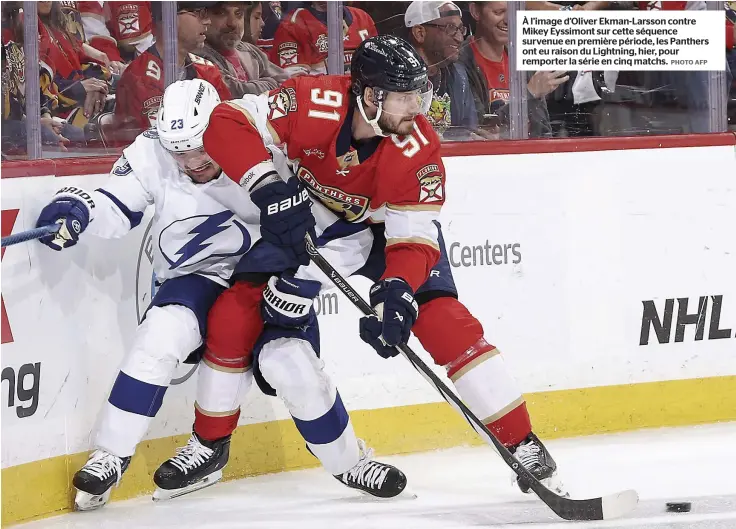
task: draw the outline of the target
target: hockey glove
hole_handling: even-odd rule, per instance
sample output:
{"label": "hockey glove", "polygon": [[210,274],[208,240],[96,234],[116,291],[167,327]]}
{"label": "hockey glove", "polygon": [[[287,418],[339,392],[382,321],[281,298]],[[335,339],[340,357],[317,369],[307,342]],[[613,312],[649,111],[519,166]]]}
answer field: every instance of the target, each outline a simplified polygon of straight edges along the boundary
{"label": "hockey glove", "polygon": [[363,317],[360,321],[360,338],[373,347],[379,355],[385,358],[396,356],[399,352],[394,346],[407,342],[412,328],[418,316],[418,305],[415,299],[411,288],[404,280],[397,278],[388,278],[375,283],[370,291],[370,302],[380,317],[371,316]]}
{"label": "hockey glove", "polygon": [[92,217],[92,210],[95,206],[90,194],[76,187],[65,187],[58,191],[52,201],[42,209],[35,227],[40,227],[55,224],[62,225],[57,233],[40,238],[39,241],[54,250],[58,251],[73,246],[78,242],[79,236],[87,227]]}
{"label": "hockey glove", "polygon": [[316,241],[314,227],[316,223],[311,211],[311,200],[305,187],[295,176],[287,182],[277,181],[251,192],[251,199],[260,209],[261,236],[263,240],[283,249],[288,256],[299,265],[308,265],[310,261],[305,246],[305,236],[308,232]]}
{"label": "hockey glove", "polygon": [[322,284],[317,281],[294,278],[293,274],[285,273],[280,277],[272,276],[264,289],[264,301],[261,307],[261,313],[265,323],[288,328],[296,328],[308,324],[314,312],[312,310],[314,297],[319,293]]}

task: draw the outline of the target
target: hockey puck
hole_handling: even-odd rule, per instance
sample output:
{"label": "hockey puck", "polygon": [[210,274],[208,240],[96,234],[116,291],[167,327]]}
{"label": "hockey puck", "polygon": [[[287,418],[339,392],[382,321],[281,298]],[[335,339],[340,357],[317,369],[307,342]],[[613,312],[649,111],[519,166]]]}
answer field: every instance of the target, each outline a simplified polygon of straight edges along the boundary
{"label": "hockey puck", "polygon": [[673,512],[677,513],[690,512],[692,505],[690,502],[667,502],[666,507],[667,512]]}

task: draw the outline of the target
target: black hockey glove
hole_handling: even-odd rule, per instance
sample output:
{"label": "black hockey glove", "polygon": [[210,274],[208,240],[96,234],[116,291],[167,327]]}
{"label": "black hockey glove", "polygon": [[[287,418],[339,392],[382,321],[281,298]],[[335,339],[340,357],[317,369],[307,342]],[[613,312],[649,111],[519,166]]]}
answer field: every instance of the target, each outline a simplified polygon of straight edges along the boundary
{"label": "black hockey glove", "polygon": [[316,223],[311,211],[311,200],[307,190],[295,176],[287,182],[277,181],[269,184],[251,193],[251,199],[260,209],[261,235],[262,239],[283,249],[286,253],[296,264],[295,268],[299,265],[308,265],[310,261],[306,250],[304,238],[307,233],[311,234],[312,240],[316,240],[314,228]]}
{"label": "black hockey glove", "polygon": [[407,342],[410,336],[411,330],[418,316],[418,305],[415,299],[411,288],[404,280],[397,278],[388,278],[375,283],[370,291],[370,302],[381,318],[373,316],[367,316],[360,319],[360,338],[373,347],[379,355],[385,358],[396,356],[399,352],[394,346]]}

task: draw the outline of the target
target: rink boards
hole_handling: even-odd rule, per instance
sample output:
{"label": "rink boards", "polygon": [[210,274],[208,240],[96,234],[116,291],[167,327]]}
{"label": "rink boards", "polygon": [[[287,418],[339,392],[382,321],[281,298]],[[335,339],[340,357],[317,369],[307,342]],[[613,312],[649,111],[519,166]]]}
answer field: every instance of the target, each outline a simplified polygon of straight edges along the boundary
{"label": "rink boards", "polygon": [[[446,157],[447,201],[442,214],[443,231],[460,297],[484,325],[487,339],[498,346],[526,395],[537,433],[546,438],[736,419],[736,149],[720,140],[711,146],[526,154],[462,155]],[[2,260],[2,524],[68,509],[71,505],[70,476],[85,460],[96,418],[151,293],[149,213],[139,228],[117,242],[86,237],[75,248],[57,253],[35,242],[4,248]],[[403,359],[382,360],[357,338],[358,312],[338,292],[325,292],[318,298],[323,355],[360,434],[382,455],[477,443],[469,429]],[[279,401],[252,390],[245,402],[226,474],[235,477],[315,465]],[[151,473],[189,436],[197,376],[170,388],[160,413],[114,497],[125,498],[152,491]],[[91,190],[104,185],[106,174],[2,178],[2,236],[32,228],[39,210],[57,188],[72,184]],[[366,295],[369,282],[356,278],[353,283]]]}

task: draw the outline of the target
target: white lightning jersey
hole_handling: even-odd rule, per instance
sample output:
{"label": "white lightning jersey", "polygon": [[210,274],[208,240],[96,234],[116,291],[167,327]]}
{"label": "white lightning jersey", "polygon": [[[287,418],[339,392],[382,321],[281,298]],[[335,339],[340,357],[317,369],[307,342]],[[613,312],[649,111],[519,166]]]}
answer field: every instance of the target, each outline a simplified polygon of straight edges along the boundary
{"label": "white lightning jersey", "polygon": [[152,228],[154,253],[154,271],[159,281],[194,273],[205,276],[225,286],[241,256],[251,248],[260,237],[259,209],[251,200],[248,193],[224,174],[206,184],[196,184],[184,173],[180,171],[173,158],[159,143],[154,129],[142,133],[111,169],[111,182],[91,194],[95,205],[87,232],[106,238],[120,238],[140,223],[146,208],[152,204],[155,209]]}

